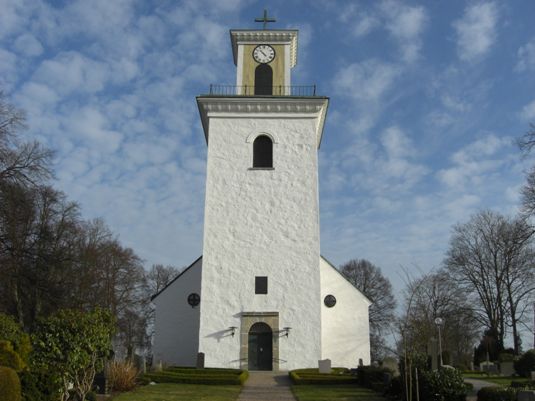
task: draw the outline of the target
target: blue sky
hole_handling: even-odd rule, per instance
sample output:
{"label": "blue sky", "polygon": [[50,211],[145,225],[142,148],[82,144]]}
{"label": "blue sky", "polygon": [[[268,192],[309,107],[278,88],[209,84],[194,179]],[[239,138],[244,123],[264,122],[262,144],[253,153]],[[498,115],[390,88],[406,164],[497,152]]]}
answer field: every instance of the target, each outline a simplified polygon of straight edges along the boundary
{"label": "blue sky", "polygon": [[158,263],[186,266],[202,253],[202,237],[206,147],[194,96],[208,92],[209,83],[235,83],[235,74],[228,31],[232,28],[260,28],[253,21],[266,8],[279,21],[271,27],[299,29],[298,63],[292,74],[293,84],[318,84],[318,93],[332,98],[320,153],[320,193],[322,254],[338,266],[351,258],[365,258],[380,266],[398,290],[402,288],[402,267],[417,272],[440,267],[453,224],[465,221],[475,212],[486,207],[507,214],[516,213],[525,171],[533,160],[522,160],[512,141],[535,123],[535,4],[532,0],[500,1],[301,1],[295,0],[273,1],[221,0],[176,1],[82,0],[78,1],[0,0],[0,85],[15,104],[27,111],[29,127],[26,138],[35,138],[56,150],[55,167],[58,176],[54,185],[80,204],[85,218],[102,217],[125,245],[133,248],[149,265]]}

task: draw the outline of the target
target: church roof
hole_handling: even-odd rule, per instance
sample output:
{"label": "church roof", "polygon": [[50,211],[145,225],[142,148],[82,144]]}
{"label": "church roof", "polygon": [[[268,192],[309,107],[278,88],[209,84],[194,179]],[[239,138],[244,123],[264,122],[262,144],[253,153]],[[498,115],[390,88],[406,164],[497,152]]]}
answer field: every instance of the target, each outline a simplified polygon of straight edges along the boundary
{"label": "church roof", "polygon": [[151,297],[151,301],[152,301],[157,297],[184,274],[190,269],[201,259],[202,259],[202,255],[201,255],[193,262],[186,268],[182,271],[172,280],[166,285],[158,292],[152,296]]}

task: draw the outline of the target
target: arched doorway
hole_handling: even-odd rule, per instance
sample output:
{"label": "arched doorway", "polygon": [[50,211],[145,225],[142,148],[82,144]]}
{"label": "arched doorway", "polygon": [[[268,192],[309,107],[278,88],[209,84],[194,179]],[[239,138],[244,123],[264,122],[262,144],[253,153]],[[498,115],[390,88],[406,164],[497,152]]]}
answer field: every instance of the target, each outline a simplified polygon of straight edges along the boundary
{"label": "arched doorway", "polygon": [[273,364],[273,335],[271,327],[265,323],[259,322],[252,325],[249,331],[248,338],[248,370],[272,370]]}
{"label": "arched doorway", "polygon": [[260,64],[255,70],[255,82],[254,95],[272,95],[273,91],[273,70],[269,65],[265,64]]}

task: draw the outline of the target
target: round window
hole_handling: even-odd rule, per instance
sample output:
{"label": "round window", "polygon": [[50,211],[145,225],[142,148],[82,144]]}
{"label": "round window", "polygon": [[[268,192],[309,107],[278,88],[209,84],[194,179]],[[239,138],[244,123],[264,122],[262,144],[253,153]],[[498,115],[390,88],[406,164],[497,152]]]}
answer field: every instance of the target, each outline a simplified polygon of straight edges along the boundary
{"label": "round window", "polygon": [[188,296],[187,300],[188,304],[193,307],[198,306],[200,302],[200,296],[196,293],[192,293]]}
{"label": "round window", "polygon": [[324,303],[327,307],[331,308],[335,306],[336,302],[336,300],[335,296],[328,294],[324,299]]}

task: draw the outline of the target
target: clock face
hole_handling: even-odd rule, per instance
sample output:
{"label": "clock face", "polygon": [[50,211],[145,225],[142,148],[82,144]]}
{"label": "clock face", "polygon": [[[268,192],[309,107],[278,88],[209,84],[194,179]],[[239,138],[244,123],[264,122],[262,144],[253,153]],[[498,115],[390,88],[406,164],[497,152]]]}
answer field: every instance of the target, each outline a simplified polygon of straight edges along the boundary
{"label": "clock face", "polygon": [[254,49],[253,54],[253,58],[259,63],[268,63],[272,61],[275,57],[275,51],[272,47],[268,45],[262,44],[263,45],[259,45]]}

